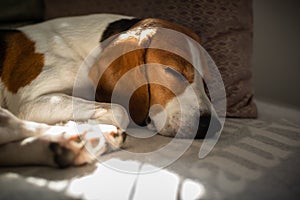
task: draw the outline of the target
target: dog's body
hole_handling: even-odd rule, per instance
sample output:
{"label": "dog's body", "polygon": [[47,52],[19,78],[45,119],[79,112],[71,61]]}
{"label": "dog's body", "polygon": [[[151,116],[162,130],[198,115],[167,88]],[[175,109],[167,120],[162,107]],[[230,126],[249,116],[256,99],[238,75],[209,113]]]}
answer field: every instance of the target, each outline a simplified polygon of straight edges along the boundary
{"label": "dog's body", "polygon": [[[165,51],[148,48],[149,43],[160,42],[159,38],[155,40],[153,29],[158,27],[172,29],[183,33],[199,42],[199,38],[190,30],[180,26],[160,20],[152,19],[140,20],[125,16],[104,14],[77,17],[61,18],[34,25],[27,26],[14,30],[0,32],[1,53],[0,62],[0,105],[0,164],[42,164],[59,166],[78,165],[93,160],[83,148],[74,143],[71,136],[65,137],[51,136],[50,125],[71,120],[85,122],[89,120],[93,120],[100,124],[111,124],[120,128],[112,132],[114,137],[106,137],[108,142],[117,146],[121,146],[124,140],[122,133],[129,123],[128,111],[136,124],[145,124],[151,117],[152,126],[163,135],[174,136],[179,124],[178,119],[179,112],[178,103],[171,91],[165,90],[160,84],[149,84],[158,81],[159,77],[175,86],[180,98],[186,102],[186,108],[191,110],[190,116],[194,116],[193,107],[189,106],[189,92],[185,83],[190,83],[198,95],[199,104],[210,120],[210,108],[208,99],[203,89],[202,80],[194,72],[191,64]],[[88,78],[94,84],[96,93],[96,101],[90,101],[79,94],[74,96],[74,84],[77,80],[80,68],[93,51],[99,46],[99,42],[106,39],[111,40],[102,47],[100,61],[96,55],[95,60],[97,64],[92,63],[87,74]],[[139,65],[157,62],[166,65],[168,69],[141,68],[133,72],[135,77],[129,85],[123,84],[115,91],[113,89],[122,76]],[[134,89],[127,111],[121,106],[123,102],[110,102],[114,92],[120,97],[127,97],[127,92]],[[131,50],[111,62],[107,61],[108,57],[118,51],[126,49],[128,45],[142,47],[135,50]],[[182,125],[187,128],[200,118],[188,116],[181,118]],[[152,109],[152,115],[149,108],[158,105],[165,108],[165,125],[160,124],[162,120],[162,110]],[[29,137],[35,137],[31,142],[23,142]],[[74,115],[74,102],[76,102],[76,111],[80,114]],[[119,36],[114,35],[123,31],[127,32]],[[185,80],[179,77],[174,70],[181,74]],[[101,68],[107,65],[106,71]],[[59,134],[63,135],[64,130]],[[19,118],[14,117],[12,113]]]}

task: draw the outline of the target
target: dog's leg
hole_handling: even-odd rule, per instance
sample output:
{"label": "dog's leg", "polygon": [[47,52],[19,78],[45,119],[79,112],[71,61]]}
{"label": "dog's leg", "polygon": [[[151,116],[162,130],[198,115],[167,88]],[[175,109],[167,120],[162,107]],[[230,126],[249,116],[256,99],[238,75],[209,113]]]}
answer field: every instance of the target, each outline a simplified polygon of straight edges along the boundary
{"label": "dog's leg", "polygon": [[[62,167],[73,165],[79,165],[93,160],[85,151],[82,144],[77,144],[70,138],[52,136],[48,137],[40,137],[47,132],[48,125],[20,120],[8,112],[2,109],[4,113],[1,122],[0,144],[2,144],[0,151],[0,164],[5,165],[34,164],[56,165]],[[70,120],[87,121],[91,119],[99,124],[109,124],[116,125],[119,129],[116,128],[117,132],[105,139],[112,143],[116,143],[120,147],[124,140],[123,130],[126,129],[129,120],[125,109],[118,105],[112,104],[100,103],[88,101],[62,94],[51,95],[43,96],[35,100],[22,105],[16,114],[19,118],[32,121],[53,124],[61,122],[66,122]],[[63,131],[58,134],[63,136]],[[32,136],[34,138],[23,139]]]}
{"label": "dog's leg", "polygon": [[28,137],[41,135],[43,132],[49,128],[49,126],[45,124],[26,121],[20,120],[7,110],[0,107],[0,145],[5,144],[23,139]]}
{"label": "dog's leg", "polygon": [[89,101],[74,97],[63,94],[52,94],[43,96],[33,101],[27,103],[21,106],[18,113],[15,114],[22,119],[38,122],[50,124],[54,124],[71,120],[80,121],[94,120],[101,124],[109,124],[117,126],[125,130],[129,122],[128,116],[126,110],[121,106],[116,104],[106,103],[102,103]]}
{"label": "dog's leg", "polygon": [[[17,118],[8,111],[4,109],[0,108],[0,165],[24,165],[33,164],[53,166],[64,167],[71,165],[80,165],[86,163],[92,162],[97,156],[110,149],[114,149],[120,147],[124,141],[124,137],[121,131],[114,126],[99,125],[102,133],[92,128],[92,125],[78,125],[81,127],[78,133],[78,127],[70,126],[69,123],[65,126],[54,126],[21,120]],[[84,147],[85,144],[92,145],[97,144],[92,156]]]}

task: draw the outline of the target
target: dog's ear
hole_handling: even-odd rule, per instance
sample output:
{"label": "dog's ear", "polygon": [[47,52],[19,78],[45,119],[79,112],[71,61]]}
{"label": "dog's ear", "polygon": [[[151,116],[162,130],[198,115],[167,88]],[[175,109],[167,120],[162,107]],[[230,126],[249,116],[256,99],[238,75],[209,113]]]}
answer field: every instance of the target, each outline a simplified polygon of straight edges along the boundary
{"label": "dog's ear", "polygon": [[[150,35],[141,35],[139,29],[131,29],[114,36],[101,44],[102,50],[98,61],[91,69],[89,74],[91,78],[97,86],[96,99],[97,101],[118,103],[124,106],[125,108],[129,106],[128,110],[134,122],[140,125],[144,125],[145,120],[148,115],[149,103],[149,94],[145,69],[145,54]],[[115,93],[119,96],[114,96]]]}

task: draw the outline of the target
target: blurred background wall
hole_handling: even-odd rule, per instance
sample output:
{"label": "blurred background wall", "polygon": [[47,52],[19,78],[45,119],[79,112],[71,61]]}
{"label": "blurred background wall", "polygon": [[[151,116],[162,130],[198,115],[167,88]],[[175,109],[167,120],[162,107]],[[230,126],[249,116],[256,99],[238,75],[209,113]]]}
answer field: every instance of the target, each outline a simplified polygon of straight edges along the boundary
{"label": "blurred background wall", "polygon": [[254,80],[255,94],[256,98],[274,103],[286,105],[300,109],[300,26],[300,1],[296,0],[254,0],[253,4],[254,12],[254,57],[253,62]]}

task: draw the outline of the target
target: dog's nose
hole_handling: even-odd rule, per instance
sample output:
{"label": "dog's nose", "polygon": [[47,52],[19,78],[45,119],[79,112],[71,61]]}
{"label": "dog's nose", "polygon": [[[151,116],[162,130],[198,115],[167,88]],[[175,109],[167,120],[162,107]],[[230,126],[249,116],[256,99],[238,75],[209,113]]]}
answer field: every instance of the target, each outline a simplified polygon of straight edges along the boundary
{"label": "dog's nose", "polygon": [[222,126],[220,121],[216,116],[208,114],[202,114],[200,117],[199,126],[198,124],[198,129],[196,137],[198,139],[203,139],[206,135],[209,128],[210,133],[216,133],[221,130]]}

